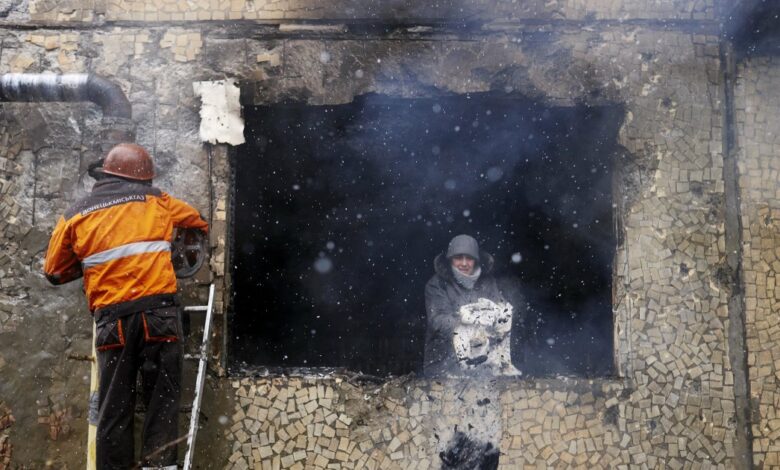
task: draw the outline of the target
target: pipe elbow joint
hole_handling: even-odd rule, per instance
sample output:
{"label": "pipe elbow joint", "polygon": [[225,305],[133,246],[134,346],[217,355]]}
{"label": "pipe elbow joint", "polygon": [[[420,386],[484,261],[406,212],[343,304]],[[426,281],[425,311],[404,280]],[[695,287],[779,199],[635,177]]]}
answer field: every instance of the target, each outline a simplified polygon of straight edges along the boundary
{"label": "pipe elbow joint", "polygon": [[100,106],[103,111],[104,116],[118,117],[130,119],[132,114],[131,109],[131,104],[118,84],[117,84],[97,75],[89,74],[87,78],[86,90],[89,100]]}

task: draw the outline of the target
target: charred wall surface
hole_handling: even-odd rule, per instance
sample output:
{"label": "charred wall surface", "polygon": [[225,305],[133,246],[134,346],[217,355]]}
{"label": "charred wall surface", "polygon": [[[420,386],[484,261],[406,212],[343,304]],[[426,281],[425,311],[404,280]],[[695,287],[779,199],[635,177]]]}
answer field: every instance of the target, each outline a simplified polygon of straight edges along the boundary
{"label": "charred wall surface", "polygon": [[[463,2],[449,8],[398,4],[379,11],[345,2],[316,8],[304,2],[230,2],[230,8],[209,2],[98,2],[33,0],[10,12],[0,33],[0,72],[94,72],[120,84],[132,103],[138,142],[151,149],[160,168],[159,186],[193,203],[213,221],[211,269],[199,281],[218,280],[224,297],[229,294],[230,223],[231,180],[226,146],[205,147],[198,141],[199,105],[190,83],[232,77],[241,82],[248,105],[271,105],[289,100],[311,104],[340,104],[370,92],[408,98],[484,92],[518,94],[554,106],[620,105],[626,112],[616,142],[622,147],[620,193],[615,199],[621,234],[614,265],[615,357],[619,377],[614,380],[571,378],[537,380],[435,381],[406,377],[374,385],[349,378],[234,377],[211,380],[205,403],[204,443],[196,460],[206,468],[426,468],[436,467],[456,430],[473,427],[481,438],[501,448],[501,468],[588,466],[684,467],[706,465],[730,468],[743,465],[745,453],[735,415],[735,387],[729,353],[729,298],[733,287],[725,270],[723,150],[724,90],[716,19],[726,8],[713,0],[660,2]],[[86,426],[87,364],[66,357],[89,352],[89,322],[78,284],[54,289],[40,275],[41,256],[58,213],[89,186],[82,178],[86,163],[96,154],[91,144],[101,117],[91,105],[2,104],[1,195],[0,334],[0,392],[0,457],[31,466],[80,467]],[[771,272],[775,254],[776,174],[770,159],[773,143],[755,129],[771,121],[771,105],[761,102],[777,64],[771,61],[742,68],[738,100],[756,100],[757,112],[741,112],[740,184],[756,190],[742,201],[750,376],[756,400],[753,433],[757,464],[776,462],[773,378],[778,340],[772,333]],[[355,19],[404,19],[411,24],[372,26],[348,24]],[[228,308],[222,297],[217,305],[217,325],[223,325]],[[290,24],[290,19],[313,19],[316,24]],[[465,29],[465,18],[482,21]]]}

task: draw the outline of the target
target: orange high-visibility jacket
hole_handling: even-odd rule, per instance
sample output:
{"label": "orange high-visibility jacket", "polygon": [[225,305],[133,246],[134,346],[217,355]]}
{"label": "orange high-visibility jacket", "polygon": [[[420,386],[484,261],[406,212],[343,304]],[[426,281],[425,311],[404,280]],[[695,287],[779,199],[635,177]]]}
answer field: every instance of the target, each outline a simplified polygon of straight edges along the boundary
{"label": "orange high-visibility jacket", "polygon": [[94,311],[107,306],[129,302],[155,295],[176,293],[176,279],[171,260],[171,242],[174,227],[195,228],[207,231],[208,225],[191,206],[152,186],[109,177],[96,182],[90,195],[74,204],[58,221],[50,240],[44,266],[47,279],[55,285],[72,281],[82,276],[90,310]]}

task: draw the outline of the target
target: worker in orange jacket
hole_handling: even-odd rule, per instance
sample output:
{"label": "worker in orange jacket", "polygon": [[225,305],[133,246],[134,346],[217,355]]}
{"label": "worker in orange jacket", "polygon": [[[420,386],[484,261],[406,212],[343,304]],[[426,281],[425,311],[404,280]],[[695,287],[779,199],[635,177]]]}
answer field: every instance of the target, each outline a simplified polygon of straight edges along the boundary
{"label": "worker in orange jacket", "polygon": [[154,167],[151,157],[143,147],[133,144],[119,144],[111,150],[95,174],[97,180],[90,194],[77,202],[60,218],[52,234],[46,256],[44,269],[47,279],[56,286],[83,277],[89,307],[96,323],[95,343],[100,377],[98,405],[97,444],[97,469],[128,469],[134,465],[133,429],[137,374],[141,373],[146,414],[143,426],[142,465],[154,468],[176,469],[176,446],[180,397],[181,358],[181,310],[176,296],[177,286],[171,258],[171,244],[174,227],[195,228],[207,232],[208,225],[193,207],[152,186]]}

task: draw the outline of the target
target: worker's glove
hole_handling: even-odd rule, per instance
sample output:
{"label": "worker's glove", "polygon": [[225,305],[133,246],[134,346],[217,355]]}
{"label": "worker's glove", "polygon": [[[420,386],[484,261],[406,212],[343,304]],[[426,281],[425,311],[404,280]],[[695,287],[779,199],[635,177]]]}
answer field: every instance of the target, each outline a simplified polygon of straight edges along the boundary
{"label": "worker's glove", "polygon": [[99,180],[105,177],[105,175],[102,171],[102,168],[104,160],[102,158],[89,164],[87,171],[90,177],[96,180]]}

